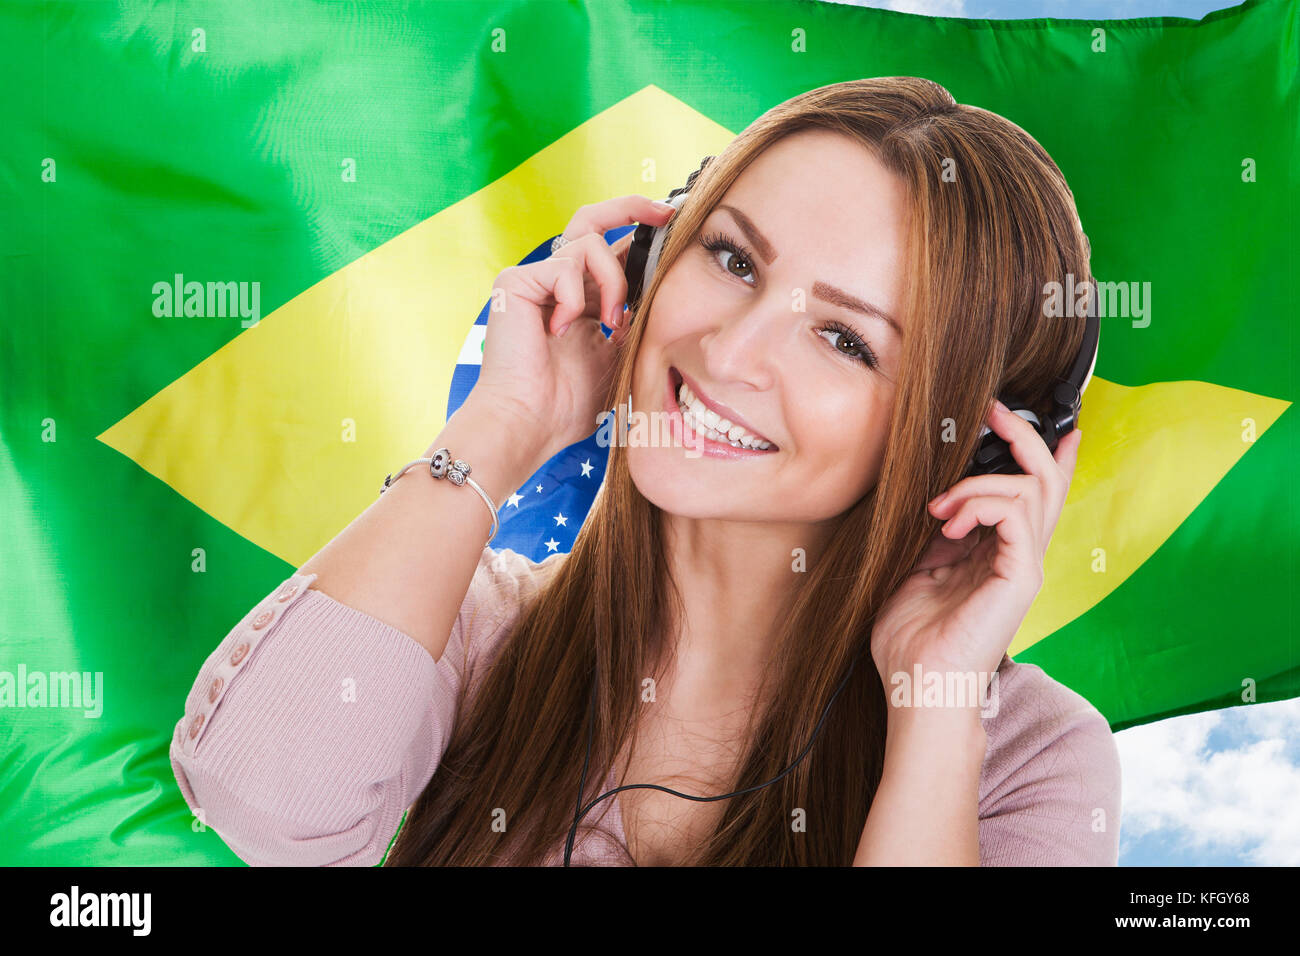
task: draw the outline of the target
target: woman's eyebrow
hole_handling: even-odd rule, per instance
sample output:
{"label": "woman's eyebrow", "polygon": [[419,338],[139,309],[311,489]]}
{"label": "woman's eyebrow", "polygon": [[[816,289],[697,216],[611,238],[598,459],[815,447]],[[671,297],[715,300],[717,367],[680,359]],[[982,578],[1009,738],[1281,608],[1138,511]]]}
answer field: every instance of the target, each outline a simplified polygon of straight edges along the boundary
{"label": "woman's eyebrow", "polygon": [[902,330],[894,318],[884,311],[837,288],[819,281],[814,283],[812,290],[813,296],[829,303],[843,307],[875,319],[881,320],[889,325],[900,340],[903,338]]}
{"label": "woman's eyebrow", "polygon": [[725,204],[720,204],[715,208],[729,212],[765,264],[769,264],[777,259],[778,255],[774,248],[745,214],[733,206]]}
{"label": "woman's eyebrow", "polygon": [[[812,289],[813,297],[887,323],[900,340],[904,337],[900,325],[889,313],[836,287],[817,280]],[[778,259],[778,253],[756,226],[742,211],[728,204],[719,204],[716,209],[728,212],[766,265]]]}

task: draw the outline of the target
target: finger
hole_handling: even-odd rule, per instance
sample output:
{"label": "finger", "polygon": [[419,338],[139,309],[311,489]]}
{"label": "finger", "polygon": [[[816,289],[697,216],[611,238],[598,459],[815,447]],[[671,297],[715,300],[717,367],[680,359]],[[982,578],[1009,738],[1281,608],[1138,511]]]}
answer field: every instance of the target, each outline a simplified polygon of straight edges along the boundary
{"label": "finger", "polygon": [[995,401],[988,419],[989,428],[1007,442],[1013,457],[1024,473],[1037,479],[1044,485],[1044,500],[1063,500],[1066,482],[1044,440],[1031,423],[1009,410],[999,401]]}
{"label": "finger", "polygon": [[[627,291],[627,283],[624,270],[603,237],[593,233],[563,247],[559,254],[543,261],[570,260],[577,263],[581,276],[591,275],[599,289],[599,321],[614,331],[622,320]],[[583,315],[585,309],[572,318],[566,316],[565,326]]]}
{"label": "finger", "polygon": [[982,496],[966,500],[956,514],[940,530],[947,537],[957,540],[963,539],[978,525],[994,528],[1000,541],[1004,542],[1015,564],[1028,567],[1034,562],[1041,562],[1042,554],[1039,548],[1039,541],[1032,528],[1029,514],[1022,501],[1001,496]]}
{"label": "finger", "polygon": [[[588,284],[587,292],[588,308],[583,315],[600,320],[606,319],[600,314],[599,291],[599,285],[595,280],[594,276],[588,275],[583,278]],[[633,233],[630,232],[609,246],[626,279],[626,256],[633,240]],[[619,309],[614,317],[619,329],[625,325],[628,317],[624,309]]]}
{"label": "finger", "polygon": [[926,571],[955,564],[965,559],[974,549],[978,543],[974,535],[961,540],[953,540],[944,536],[940,530],[936,529],[916,565],[913,571]]}
{"label": "finger", "polygon": [[[551,335],[558,336],[575,317],[581,315],[586,307],[586,295],[581,263],[569,257],[554,257],[526,265],[510,267],[501,273],[496,285],[506,290],[504,314],[508,323],[512,323],[519,310],[513,307],[513,301],[523,299],[541,314],[544,327]],[[547,315],[549,310],[549,328]]]}
{"label": "finger", "polygon": [[574,319],[582,314],[586,307],[586,296],[581,264],[569,256],[553,260],[543,260],[550,264],[553,271],[551,286],[556,303],[550,319],[550,332],[557,337],[563,335]]}
{"label": "finger", "polygon": [[667,223],[675,211],[675,207],[637,194],[631,194],[580,207],[572,218],[562,234],[575,239],[594,232],[602,237],[607,230],[620,226],[643,222],[658,226]]}
{"label": "finger", "polygon": [[961,499],[975,495],[994,494],[1009,496],[1024,494],[1027,487],[1037,489],[1037,484],[1031,477],[1023,475],[991,474],[965,477],[954,485],[931,500],[927,505],[929,511],[936,516],[951,512],[956,502]]}
{"label": "finger", "polygon": [[933,499],[926,507],[935,518],[949,518],[955,515],[964,501],[981,496],[999,496],[1011,499],[1022,499],[1031,518],[1031,524],[1036,538],[1041,539],[1041,532],[1048,519],[1047,509],[1041,484],[1034,477],[1023,475],[998,475],[969,476],[958,482],[940,499]]}
{"label": "finger", "polygon": [[1058,499],[1054,500],[1046,516],[1046,526],[1049,536],[1053,533],[1065,505],[1065,501],[1075,472],[1081,440],[1081,431],[1075,428],[1058,442],[1054,457],[1064,478],[1065,484]]}
{"label": "finger", "polygon": [[1059,441],[1053,457],[1068,481],[1072,480],[1077,465],[1079,448],[1081,441],[1081,432],[1077,427]]}

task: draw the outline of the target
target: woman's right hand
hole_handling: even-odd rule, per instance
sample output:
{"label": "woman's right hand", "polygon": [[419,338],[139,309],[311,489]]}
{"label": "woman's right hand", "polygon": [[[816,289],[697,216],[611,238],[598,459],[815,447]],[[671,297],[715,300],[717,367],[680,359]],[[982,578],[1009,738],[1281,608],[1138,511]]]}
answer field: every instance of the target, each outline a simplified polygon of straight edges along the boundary
{"label": "woman's right hand", "polygon": [[[574,239],[546,260],[505,268],[494,282],[480,374],[466,404],[486,405],[524,429],[533,429],[547,451],[545,459],[596,431],[617,350],[627,334],[625,261],[633,232],[609,246],[603,236],[608,229],[640,222],[660,227],[671,219],[673,208],[636,194],[581,207],[562,233]],[[602,324],[613,330],[607,339],[601,329]]]}

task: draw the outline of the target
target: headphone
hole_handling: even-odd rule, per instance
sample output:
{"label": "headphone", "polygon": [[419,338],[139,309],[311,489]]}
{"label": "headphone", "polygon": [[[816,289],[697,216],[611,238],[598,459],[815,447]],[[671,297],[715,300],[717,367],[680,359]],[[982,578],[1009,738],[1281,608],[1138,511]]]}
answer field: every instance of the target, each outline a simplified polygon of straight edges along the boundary
{"label": "headphone", "polygon": [[[1085,333],[1081,347],[1065,379],[1058,380],[1052,392],[1052,408],[1042,420],[1016,396],[1002,392],[998,397],[1008,409],[1031,423],[1050,450],[1054,451],[1060,439],[1076,428],[1084,393],[1094,371],[1099,347],[1099,324],[1095,295],[1091,295],[1085,321]],[[599,796],[584,807],[582,800],[591,755],[596,684],[594,679],[589,702],[587,750],[583,768],[574,820],[566,841],[563,866],[568,867],[580,820],[598,804],[624,789],[645,788],[654,789],[686,799],[703,802],[726,799],[761,789],[785,777],[804,759],[817,739],[832,705],[845,686],[862,654],[861,649],[823,711],[809,743],[789,767],[768,781],[742,790],[711,797],[688,795],[659,785],[639,784],[620,786]],[[629,310],[635,308],[645,290],[649,287],[674,215],[665,226],[637,225],[626,259],[627,301]],[[1007,442],[984,424],[979,441],[964,476],[1023,473]],[[707,155],[682,187],[670,191],[666,201],[680,211],[699,175],[714,157]]]}

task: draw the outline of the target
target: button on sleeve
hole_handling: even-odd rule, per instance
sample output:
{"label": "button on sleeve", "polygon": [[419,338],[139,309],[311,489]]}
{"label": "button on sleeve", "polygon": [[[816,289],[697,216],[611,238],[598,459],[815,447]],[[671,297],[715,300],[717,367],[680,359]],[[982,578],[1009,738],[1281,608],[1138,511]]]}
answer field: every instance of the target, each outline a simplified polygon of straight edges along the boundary
{"label": "button on sleeve", "polygon": [[[446,654],[438,663],[410,636],[309,586],[316,576],[294,576],[256,605],[207,658],[190,693],[171,745],[171,763],[185,799],[241,858],[253,865],[373,865],[379,862],[407,807],[428,783],[447,744],[461,686],[460,671]],[[458,614],[449,647],[460,647],[462,620]]]}

